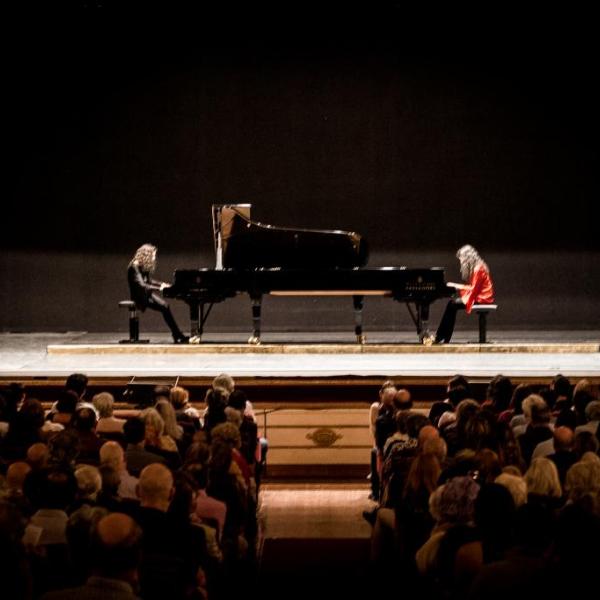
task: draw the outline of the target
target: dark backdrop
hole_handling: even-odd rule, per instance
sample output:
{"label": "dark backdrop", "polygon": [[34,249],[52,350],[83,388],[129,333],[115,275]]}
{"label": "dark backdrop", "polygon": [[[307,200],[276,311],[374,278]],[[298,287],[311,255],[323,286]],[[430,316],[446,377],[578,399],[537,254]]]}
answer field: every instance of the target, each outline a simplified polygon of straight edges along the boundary
{"label": "dark backdrop", "polygon": [[[126,325],[115,304],[126,297],[125,268],[135,248],[146,240],[159,245],[159,276],[169,281],[174,267],[213,266],[210,204],[228,202],[252,203],[254,218],[271,224],[360,231],[369,241],[372,265],[445,266],[450,280],[458,280],[455,249],[467,241],[478,247],[492,269],[502,310],[494,317],[496,327],[588,328],[600,324],[597,222],[592,212],[598,193],[598,94],[595,80],[597,45],[583,15],[574,21],[561,14],[549,21],[512,15],[484,15],[474,24],[462,22],[460,15],[408,15],[399,2],[376,2],[358,12],[338,4],[288,4],[287,13],[264,4],[245,9],[229,6],[185,12],[174,8],[151,11],[142,4],[76,3],[59,13],[14,14],[5,84],[8,106],[4,114],[5,148],[8,152],[2,243],[0,316],[3,330],[116,330]],[[340,310],[344,301],[269,300],[265,328],[345,328],[352,321],[351,311]],[[374,300],[367,309],[368,327],[408,329],[408,316],[386,301]],[[246,328],[249,308],[241,299],[217,308],[212,328]],[[163,327],[152,315],[144,324],[154,329]],[[175,308],[179,318],[185,320],[184,307]]]}

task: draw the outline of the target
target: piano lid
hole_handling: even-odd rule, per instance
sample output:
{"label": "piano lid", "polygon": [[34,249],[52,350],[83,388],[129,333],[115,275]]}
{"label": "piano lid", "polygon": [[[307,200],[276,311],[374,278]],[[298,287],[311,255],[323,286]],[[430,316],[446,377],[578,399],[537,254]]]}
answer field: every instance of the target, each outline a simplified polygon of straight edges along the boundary
{"label": "piano lid", "polygon": [[267,268],[297,269],[308,268],[316,269],[349,268],[365,266],[368,259],[368,251],[366,242],[359,233],[336,230],[323,230],[280,227],[264,224],[250,220],[251,204],[226,204],[212,206],[213,230],[216,258],[216,268],[246,269]]}

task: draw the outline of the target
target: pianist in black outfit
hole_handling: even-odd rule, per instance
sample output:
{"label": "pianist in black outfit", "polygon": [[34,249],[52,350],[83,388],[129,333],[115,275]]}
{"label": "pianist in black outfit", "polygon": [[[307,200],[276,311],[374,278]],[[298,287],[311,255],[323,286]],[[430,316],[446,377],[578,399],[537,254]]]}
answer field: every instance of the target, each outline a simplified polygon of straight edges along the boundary
{"label": "pianist in black outfit", "polygon": [[134,256],[129,264],[127,275],[131,298],[139,309],[144,311],[148,308],[159,311],[170,329],[175,343],[187,343],[190,339],[184,335],[178,326],[171,312],[169,305],[158,293],[168,284],[153,280],[151,276],[155,269],[156,263],[157,248],[150,244],[145,244],[137,249]]}

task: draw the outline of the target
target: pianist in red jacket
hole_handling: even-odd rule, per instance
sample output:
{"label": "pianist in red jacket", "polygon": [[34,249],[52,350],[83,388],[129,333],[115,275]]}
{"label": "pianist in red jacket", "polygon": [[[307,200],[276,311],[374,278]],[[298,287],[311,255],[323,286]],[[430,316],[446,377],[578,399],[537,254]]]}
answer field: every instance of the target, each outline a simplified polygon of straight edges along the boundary
{"label": "pianist in red jacket", "polygon": [[448,286],[456,288],[457,292],[447,305],[435,337],[435,343],[449,343],[454,329],[457,311],[464,309],[469,314],[474,304],[485,304],[494,302],[494,289],[488,266],[483,260],[475,248],[470,245],[464,245],[458,250],[456,255],[460,263],[461,276],[467,285],[448,282]]}
{"label": "pianist in red jacket", "polygon": [[169,284],[153,280],[151,276],[156,268],[157,247],[151,244],[143,244],[136,251],[134,256],[129,264],[127,274],[131,297],[139,310],[144,311],[148,308],[160,312],[171,331],[175,343],[188,343],[189,338],[182,333],[175,320],[168,304],[159,294]]}

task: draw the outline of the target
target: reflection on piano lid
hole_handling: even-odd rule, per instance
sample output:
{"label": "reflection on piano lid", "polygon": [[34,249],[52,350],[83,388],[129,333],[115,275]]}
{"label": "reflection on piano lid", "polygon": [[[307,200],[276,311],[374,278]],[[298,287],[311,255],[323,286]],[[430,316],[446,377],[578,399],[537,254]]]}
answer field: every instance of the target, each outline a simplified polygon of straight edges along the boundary
{"label": "reflection on piano lid", "polygon": [[286,269],[309,268],[316,269],[353,268],[365,266],[368,259],[368,251],[366,242],[359,233],[334,230],[323,230],[277,227],[252,221],[250,217],[251,204],[227,204],[212,206],[213,230],[217,269],[266,269],[279,268]]}

